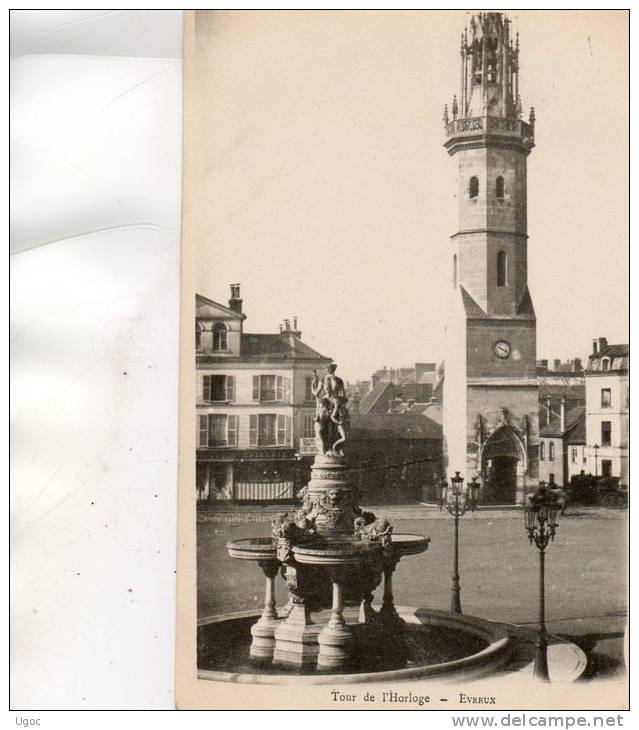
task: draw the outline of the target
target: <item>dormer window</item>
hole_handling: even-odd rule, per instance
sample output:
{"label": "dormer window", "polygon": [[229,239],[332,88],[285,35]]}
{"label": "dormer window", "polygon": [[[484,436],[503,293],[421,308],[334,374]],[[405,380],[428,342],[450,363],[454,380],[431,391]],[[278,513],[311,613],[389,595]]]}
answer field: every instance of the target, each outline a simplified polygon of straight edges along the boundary
{"label": "dormer window", "polygon": [[473,199],[477,197],[479,193],[479,182],[478,177],[474,176],[470,178],[469,185],[469,199]]}
{"label": "dormer window", "polygon": [[605,372],[609,371],[610,367],[610,359],[607,357],[603,357],[601,363],[601,368],[603,372]]}
{"label": "dormer window", "polygon": [[195,335],[195,349],[200,351],[201,347],[201,335],[203,327],[202,326],[199,322],[196,322]]}
{"label": "dormer window", "polygon": [[227,328],[223,323],[219,322],[214,325],[213,330],[213,351],[227,351]]}
{"label": "dormer window", "polygon": [[504,199],[504,180],[503,176],[498,176],[496,180],[495,187],[495,192],[496,198],[500,199]]}

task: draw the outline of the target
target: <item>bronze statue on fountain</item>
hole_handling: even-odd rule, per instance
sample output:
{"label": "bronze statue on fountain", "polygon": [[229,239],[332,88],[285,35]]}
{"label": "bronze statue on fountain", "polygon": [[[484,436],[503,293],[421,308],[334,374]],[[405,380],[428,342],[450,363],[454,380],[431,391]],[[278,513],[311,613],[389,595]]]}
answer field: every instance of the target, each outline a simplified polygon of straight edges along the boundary
{"label": "bronze statue on fountain", "polygon": [[326,367],[326,374],[319,379],[316,370],[313,371],[313,379],[311,385],[312,392],[316,400],[315,431],[317,447],[322,455],[344,458],[343,445],[347,439],[347,435],[350,425],[350,416],[346,405],[348,401],[343,380],[335,374],[337,366],[334,362]]}

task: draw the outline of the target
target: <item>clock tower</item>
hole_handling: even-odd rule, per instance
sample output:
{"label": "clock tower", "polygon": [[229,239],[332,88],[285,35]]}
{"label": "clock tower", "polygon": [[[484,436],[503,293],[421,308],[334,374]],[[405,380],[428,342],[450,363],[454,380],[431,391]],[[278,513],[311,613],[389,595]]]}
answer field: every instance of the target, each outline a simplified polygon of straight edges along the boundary
{"label": "clock tower", "polygon": [[457,469],[468,479],[476,475],[482,484],[480,499],[485,503],[521,505],[527,481],[531,483],[538,478],[538,388],[536,374],[536,319],[527,281],[527,159],[534,145],[534,109],[530,110],[529,122],[523,121],[519,89],[519,38],[512,40],[509,20],[500,13],[493,12],[476,14],[461,37],[461,80],[459,96],[453,98],[450,111],[444,107],[445,147],[458,164],[458,230],[451,238],[451,293],[444,381],[444,448],[449,476]]}

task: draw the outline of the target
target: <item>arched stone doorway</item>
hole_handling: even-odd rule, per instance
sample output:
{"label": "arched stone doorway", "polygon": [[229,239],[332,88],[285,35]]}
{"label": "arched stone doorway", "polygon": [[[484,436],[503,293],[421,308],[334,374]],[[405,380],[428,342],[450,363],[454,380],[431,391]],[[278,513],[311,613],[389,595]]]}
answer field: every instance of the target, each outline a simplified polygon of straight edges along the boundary
{"label": "arched stone doorway", "polygon": [[481,451],[482,501],[487,504],[517,504],[517,486],[526,470],[526,454],[521,439],[513,428],[509,425],[502,425],[486,441]]}

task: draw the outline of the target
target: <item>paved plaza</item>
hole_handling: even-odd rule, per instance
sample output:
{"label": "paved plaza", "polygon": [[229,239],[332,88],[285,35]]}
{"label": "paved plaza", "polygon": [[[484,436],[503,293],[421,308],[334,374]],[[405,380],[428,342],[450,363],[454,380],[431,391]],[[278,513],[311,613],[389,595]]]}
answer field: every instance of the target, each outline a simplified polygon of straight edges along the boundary
{"label": "paved plaza", "polygon": [[[556,540],[548,547],[546,565],[546,608],[549,631],[572,639],[585,651],[589,659],[589,675],[604,676],[623,672],[623,636],[626,618],[627,513],[613,509],[573,507],[561,520]],[[521,509],[483,509],[460,519],[460,564],[463,613],[501,622],[535,626],[538,614],[538,550],[528,544]],[[269,535],[271,518],[283,508],[253,506],[204,510],[198,512],[198,614],[200,618],[217,614],[260,607],[263,596],[263,576],[255,565],[232,560],[226,553],[226,542],[232,538]],[[405,558],[399,565],[393,580],[397,604],[448,610],[450,605],[453,546],[453,520],[433,507],[417,504],[372,508],[378,516],[387,516],[393,521],[395,532],[419,533],[431,537],[431,545],[425,554]],[[287,601],[284,580],[278,579],[276,595],[279,606]]]}

